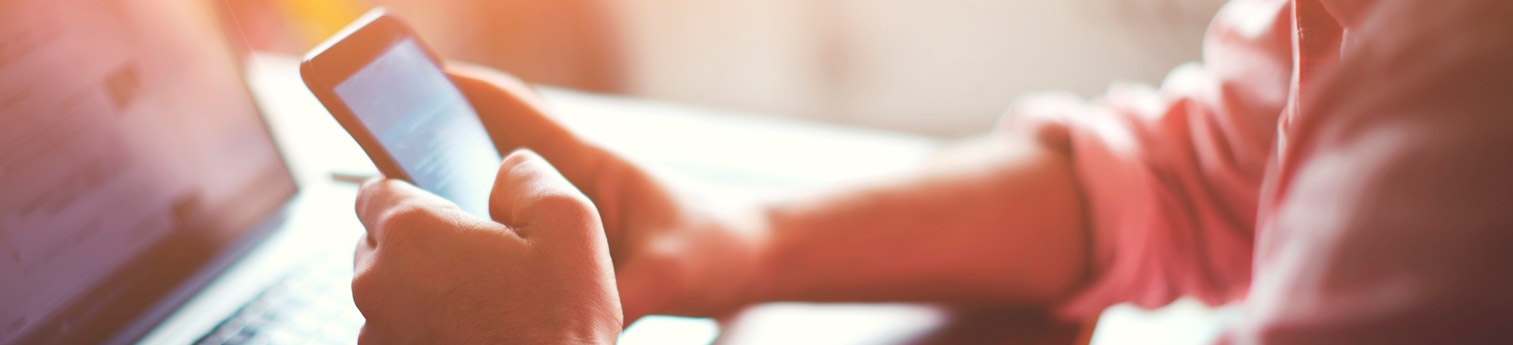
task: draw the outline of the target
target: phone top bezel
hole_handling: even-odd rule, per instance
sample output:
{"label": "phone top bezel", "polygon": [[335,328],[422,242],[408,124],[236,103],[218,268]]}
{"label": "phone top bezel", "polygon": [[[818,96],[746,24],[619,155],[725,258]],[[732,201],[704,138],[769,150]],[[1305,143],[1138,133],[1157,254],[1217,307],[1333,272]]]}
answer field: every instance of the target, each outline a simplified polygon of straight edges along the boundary
{"label": "phone top bezel", "polygon": [[411,177],[377,139],[375,134],[365,126],[359,118],[335,92],[335,87],[383,54],[392,46],[407,39],[414,41],[427,56],[439,71],[443,65],[438,56],[416,36],[410,27],[381,7],[370,11],[310,51],[304,58],[300,66],[301,76],[308,88],[363,149],[382,174],[389,178],[395,178],[415,183]]}

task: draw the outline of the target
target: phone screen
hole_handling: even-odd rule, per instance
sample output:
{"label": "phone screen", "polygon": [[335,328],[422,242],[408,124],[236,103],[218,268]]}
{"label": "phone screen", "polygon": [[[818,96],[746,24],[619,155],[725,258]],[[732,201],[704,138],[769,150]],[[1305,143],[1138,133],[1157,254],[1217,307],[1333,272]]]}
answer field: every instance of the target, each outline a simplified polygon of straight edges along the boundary
{"label": "phone screen", "polygon": [[464,96],[432,61],[414,38],[398,40],[368,64],[334,87],[335,93],[384,148],[415,185],[456,203],[466,212],[489,219],[488,199],[501,159],[481,121]]}

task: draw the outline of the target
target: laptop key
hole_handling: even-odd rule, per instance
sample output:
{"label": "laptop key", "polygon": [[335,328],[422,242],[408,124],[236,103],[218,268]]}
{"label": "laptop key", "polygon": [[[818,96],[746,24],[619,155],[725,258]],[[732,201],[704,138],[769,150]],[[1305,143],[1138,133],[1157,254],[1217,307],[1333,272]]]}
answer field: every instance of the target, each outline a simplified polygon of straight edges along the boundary
{"label": "laptop key", "polygon": [[365,320],[351,302],[350,289],[350,268],[344,264],[317,263],[304,269],[293,271],[267,289],[201,339],[197,344],[222,345],[355,344],[357,335]]}

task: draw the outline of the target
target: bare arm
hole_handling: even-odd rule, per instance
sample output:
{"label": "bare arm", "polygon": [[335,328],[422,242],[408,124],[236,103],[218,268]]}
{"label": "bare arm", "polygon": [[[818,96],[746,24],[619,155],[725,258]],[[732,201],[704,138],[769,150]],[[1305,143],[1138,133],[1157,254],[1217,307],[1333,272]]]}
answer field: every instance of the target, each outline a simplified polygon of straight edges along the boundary
{"label": "bare arm", "polygon": [[768,220],[767,238],[751,295],[752,300],[853,301],[921,301],[1002,304],[1044,304],[1065,296],[1085,276],[1088,247],[1078,193],[1068,156],[1028,136],[1002,135],[970,140],[950,150],[916,174],[828,193],[772,203],[763,208]]}
{"label": "bare arm", "polygon": [[726,210],[689,197],[625,160],[580,139],[552,120],[522,83],[493,72],[454,70],[453,78],[474,103],[502,151],[524,146],[540,153],[597,205],[607,233],[627,322],[647,314],[714,316],[749,303],[776,300],[831,301],[956,301],[993,304],[1047,303],[1066,295],[1085,276],[1087,244],[1078,193],[1062,133],[1060,149],[1055,149],[1033,134],[1000,135],[971,141],[945,153],[916,174],[811,196]]}

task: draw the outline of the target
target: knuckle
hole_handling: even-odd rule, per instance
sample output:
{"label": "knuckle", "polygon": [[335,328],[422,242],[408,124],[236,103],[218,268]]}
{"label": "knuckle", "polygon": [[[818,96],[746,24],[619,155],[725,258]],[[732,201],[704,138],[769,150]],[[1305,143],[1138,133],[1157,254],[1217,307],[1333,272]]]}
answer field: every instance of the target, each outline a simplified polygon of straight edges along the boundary
{"label": "knuckle", "polygon": [[526,213],[540,218],[574,222],[587,221],[598,222],[599,215],[592,203],[584,196],[565,193],[545,193],[524,208]]}
{"label": "knuckle", "polygon": [[534,155],[530,149],[524,148],[517,148],[509,153],[503,160],[503,165],[512,168],[520,166],[529,161]]}
{"label": "knuckle", "polygon": [[534,180],[541,175],[543,171],[551,169],[548,167],[544,167],[544,159],[540,158],[533,150],[521,148],[515,150],[502,160],[499,180],[507,185],[517,187],[520,185],[527,184]]}
{"label": "knuckle", "polygon": [[432,223],[436,220],[436,216],[429,210],[417,205],[409,204],[402,204],[391,209],[384,213],[379,222],[379,226],[384,230],[381,232],[387,236],[402,236],[419,228],[425,227]]}
{"label": "knuckle", "polygon": [[379,193],[381,188],[384,188],[384,177],[373,177],[365,180],[359,185],[359,195],[373,195]]}
{"label": "knuckle", "polygon": [[533,174],[533,170],[529,167],[532,160],[532,155],[528,149],[516,149],[504,158],[501,162],[499,173],[496,177],[496,186],[512,189],[517,187],[530,179]]}
{"label": "knuckle", "polygon": [[355,272],[350,286],[354,303],[361,309],[365,310],[369,310],[375,306],[377,291],[380,285],[376,274],[370,270],[363,270],[365,271]]}

